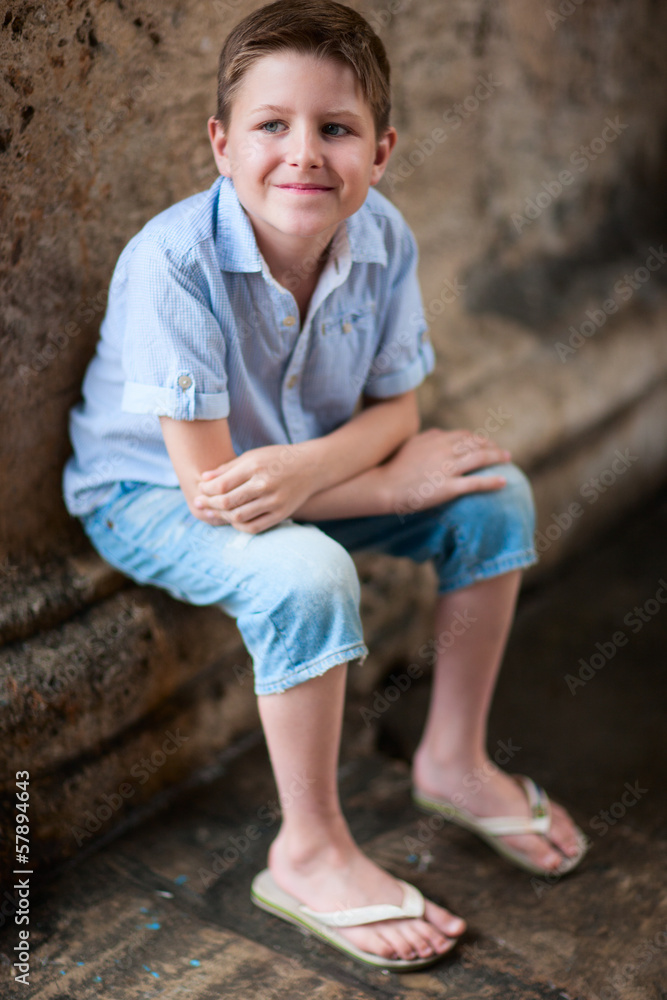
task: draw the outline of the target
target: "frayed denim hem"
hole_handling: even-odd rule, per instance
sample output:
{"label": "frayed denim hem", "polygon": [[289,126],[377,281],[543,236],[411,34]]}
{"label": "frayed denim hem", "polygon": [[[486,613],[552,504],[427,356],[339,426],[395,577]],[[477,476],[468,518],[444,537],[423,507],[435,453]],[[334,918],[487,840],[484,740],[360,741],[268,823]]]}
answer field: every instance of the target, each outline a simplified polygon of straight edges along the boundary
{"label": "frayed denim hem", "polygon": [[358,659],[361,666],[368,655],[369,651],[366,645],[362,643],[346,647],[317,660],[313,661],[279,681],[263,685],[255,685],[255,695],[277,694],[282,693],[308,680],[325,673],[331,668],[342,663]]}
{"label": "frayed denim hem", "polygon": [[460,573],[452,580],[448,581],[443,585],[441,581],[438,588],[438,594],[444,594],[470,586],[475,583],[498,576],[516,569],[524,569],[537,563],[539,559],[534,549],[530,548],[503,555],[484,563],[467,573]]}

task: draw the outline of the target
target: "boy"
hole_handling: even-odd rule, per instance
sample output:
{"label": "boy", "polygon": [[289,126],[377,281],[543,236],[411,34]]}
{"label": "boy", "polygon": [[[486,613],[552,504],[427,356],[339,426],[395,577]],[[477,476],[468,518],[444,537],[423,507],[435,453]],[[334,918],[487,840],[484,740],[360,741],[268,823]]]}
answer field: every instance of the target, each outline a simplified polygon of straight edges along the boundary
{"label": "boy", "polygon": [[[157,584],[185,602],[217,605],[234,616],[253,659],[259,708],[279,792],[284,799],[283,824],[269,851],[269,867],[253,880],[253,901],[368,963],[394,969],[419,968],[452,949],[465,923],[372,863],[353,842],[339,806],[336,773],[347,663],[367,656],[359,615],[359,583],[349,551],[366,548],[435,561],[440,583],[436,635],[462,613],[472,624],[436,662],[432,703],[413,771],[417,803],[473,830],[522,867],[542,873],[572,868],[582,856],[578,833],[568,816],[527,779],[516,780],[490,764],[485,747],[486,716],[514,608],[521,568],[535,562],[531,489],[506,452],[463,431],[420,430],[415,388],[435,366],[417,287],[415,241],[397,209],[375,191],[397,137],[389,122],[389,68],[383,46],[362,17],[344,5],[323,0],[279,0],[247,16],[230,34],[220,56],[217,114],[207,124],[219,177],[210,190],[187,199],[153,219],[125,248],[115,270],[98,350],[84,381],[84,401],[72,410],[71,431],[75,452],[64,472],[65,499],[103,557],[139,582]],[[432,486],[422,509],[396,516],[425,482]],[[305,765],[309,781],[300,798],[284,794]],[[478,767],[488,776],[474,795],[462,793]]]}

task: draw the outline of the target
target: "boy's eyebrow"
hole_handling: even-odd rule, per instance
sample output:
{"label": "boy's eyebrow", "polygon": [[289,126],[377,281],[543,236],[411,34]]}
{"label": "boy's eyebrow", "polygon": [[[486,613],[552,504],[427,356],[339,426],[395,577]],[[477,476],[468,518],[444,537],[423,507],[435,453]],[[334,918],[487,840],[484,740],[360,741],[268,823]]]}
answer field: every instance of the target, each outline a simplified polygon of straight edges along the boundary
{"label": "boy's eyebrow", "polygon": [[[250,114],[254,114],[260,112],[269,112],[280,115],[292,113],[292,109],[284,107],[267,104],[251,109]],[[348,109],[342,109],[328,110],[323,113],[323,117],[340,117],[344,116],[363,122],[363,117]]]}

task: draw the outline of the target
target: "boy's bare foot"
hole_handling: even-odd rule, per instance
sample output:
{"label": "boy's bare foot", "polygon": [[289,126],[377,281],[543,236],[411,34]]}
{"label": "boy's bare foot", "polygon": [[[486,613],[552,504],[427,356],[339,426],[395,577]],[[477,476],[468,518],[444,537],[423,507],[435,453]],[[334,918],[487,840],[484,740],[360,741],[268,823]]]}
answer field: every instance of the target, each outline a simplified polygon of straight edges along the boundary
{"label": "boy's bare foot", "polygon": [[[313,837],[307,846],[285,833],[284,827],[269,849],[269,868],[277,884],[313,910],[324,912],[383,903],[402,905],[403,890],[394,878],[364,855],[351,838],[346,827],[334,821],[335,831],[328,830],[320,843]],[[354,927],[339,928],[339,932],[362,950],[391,959],[412,959],[445,953],[454,947],[455,939],[464,932],[466,922],[426,899],[423,918],[386,920]]]}
{"label": "boy's bare foot", "polygon": [[[430,760],[425,752],[417,752],[413,765],[413,783],[419,791],[448,800],[479,818],[497,816],[530,817],[530,812],[525,793],[516,781],[487,758],[473,767],[452,765],[445,767]],[[565,809],[551,800],[552,822],[548,836],[540,834],[527,834],[498,837],[508,846],[526,855],[531,861],[549,871],[556,871],[565,858],[573,858],[581,852],[581,845],[575,826]]]}

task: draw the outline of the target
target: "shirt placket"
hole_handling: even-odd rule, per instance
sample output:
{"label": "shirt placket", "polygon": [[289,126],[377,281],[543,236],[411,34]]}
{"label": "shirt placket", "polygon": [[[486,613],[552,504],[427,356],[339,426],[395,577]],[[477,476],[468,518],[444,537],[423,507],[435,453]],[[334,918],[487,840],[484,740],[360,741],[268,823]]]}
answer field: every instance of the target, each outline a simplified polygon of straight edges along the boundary
{"label": "shirt placket", "polygon": [[[282,388],[282,407],[284,420],[292,442],[305,440],[307,436],[304,420],[300,391],[308,346],[309,333],[319,309],[331,292],[345,281],[351,266],[349,247],[345,231],[336,235],[332,249],[332,254],[313,293],[307,316],[301,329],[284,376]],[[291,302],[290,308],[282,318],[283,326],[290,327],[298,323],[298,309],[291,293],[286,293],[285,302]]]}
{"label": "shirt placket", "polygon": [[299,387],[304,365],[307,346],[307,327],[298,330],[299,318],[299,311],[294,297],[287,290],[280,298],[277,318],[280,325],[280,337],[297,331],[297,339],[291,352],[289,362],[284,374],[281,389],[281,406],[286,427],[290,438],[293,442],[303,440],[305,430],[300,401]]}

